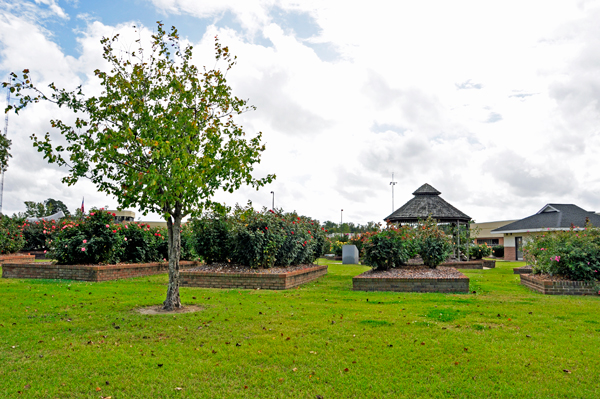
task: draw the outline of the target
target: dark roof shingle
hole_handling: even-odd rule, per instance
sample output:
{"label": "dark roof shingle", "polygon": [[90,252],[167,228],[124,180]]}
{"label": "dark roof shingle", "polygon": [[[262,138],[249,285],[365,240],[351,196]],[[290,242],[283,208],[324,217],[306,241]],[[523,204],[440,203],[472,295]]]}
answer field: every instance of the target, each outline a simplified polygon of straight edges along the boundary
{"label": "dark roof shingle", "polygon": [[509,231],[523,231],[545,229],[569,229],[572,225],[576,227],[585,227],[586,221],[595,226],[600,226],[600,215],[585,210],[573,204],[547,204],[536,214],[501,227],[492,231],[492,233],[501,233]]}
{"label": "dark roof shingle", "polygon": [[439,196],[441,193],[433,187],[426,183],[419,188],[413,193],[414,197],[401,207],[385,218],[383,220],[391,222],[410,223],[425,219],[430,216],[434,219],[445,222],[457,222],[455,221],[468,222],[471,218],[447,202]]}

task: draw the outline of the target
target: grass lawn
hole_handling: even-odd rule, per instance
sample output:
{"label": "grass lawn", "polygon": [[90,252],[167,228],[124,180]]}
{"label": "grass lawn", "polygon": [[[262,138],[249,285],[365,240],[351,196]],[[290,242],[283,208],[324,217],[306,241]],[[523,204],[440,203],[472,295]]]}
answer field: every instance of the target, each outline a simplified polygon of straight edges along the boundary
{"label": "grass lawn", "polygon": [[0,396],[8,398],[292,398],[413,398],[417,397],[456,398],[600,398],[600,297],[543,296],[520,285],[512,270],[523,262],[497,262],[494,270],[463,270],[471,280],[470,290],[476,294],[424,294],[352,291],[352,277],[369,268],[320,260],[329,263],[329,274],[316,282],[287,291],[181,288],[182,302],[203,307],[201,312],[175,315],[140,315],[133,309],[161,303],[166,293],[167,275],[97,283],[50,280],[0,279]]}

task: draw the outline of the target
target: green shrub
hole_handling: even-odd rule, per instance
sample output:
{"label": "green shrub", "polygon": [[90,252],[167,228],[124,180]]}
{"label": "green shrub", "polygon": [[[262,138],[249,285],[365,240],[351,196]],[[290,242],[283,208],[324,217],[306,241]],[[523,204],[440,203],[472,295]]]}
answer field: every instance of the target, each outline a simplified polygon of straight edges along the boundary
{"label": "green shrub", "polygon": [[120,261],[128,263],[143,263],[156,262],[161,260],[166,257],[160,251],[160,247],[162,243],[167,241],[164,236],[158,236],[159,229],[154,228],[142,223],[131,223],[117,226],[117,231],[124,237],[121,243],[122,248]]}
{"label": "green shrub", "polygon": [[499,258],[503,258],[504,256],[504,246],[502,245],[496,245],[492,247],[492,255],[495,257]]}
{"label": "green shrub", "polygon": [[48,250],[48,243],[62,226],[61,222],[51,221],[41,221],[29,222],[25,221],[22,228],[25,245],[23,249],[28,251],[41,250]]}
{"label": "green shrub", "polygon": [[201,219],[197,219],[191,222],[192,229],[194,234],[191,240],[196,252],[207,264],[226,262],[232,251],[231,226],[227,221],[224,215],[211,214]]}
{"label": "green shrub", "polygon": [[407,227],[399,228],[393,227],[390,227],[380,232],[373,234],[369,238],[364,244],[364,255],[363,262],[375,269],[380,269],[384,270],[405,265],[408,260],[415,255],[415,249],[411,237],[411,229]]}
{"label": "green shrub", "polygon": [[17,252],[23,248],[25,244],[25,240],[21,229],[22,225],[20,221],[0,214],[0,254],[8,254]]}
{"label": "green shrub", "polygon": [[554,231],[550,231],[535,237],[524,245],[525,258],[532,265],[534,274],[544,273],[561,276],[571,280],[580,281],[587,281],[600,280],[600,228],[591,227],[584,230]]}
{"label": "green shrub", "polygon": [[325,236],[325,230],[319,226],[318,222],[306,217],[301,217],[294,213],[288,213],[276,212],[265,208],[260,212],[255,210],[250,206],[243,208],[238,206],[231,215],[222,215],[217,219],[213,215],[209,215],[192,223],[195,235],[194,243],[197,253],[205,259],[208,263],[228,261],[249,266],[255,268],[267,268],[275,266],[286,266],[312,263],[318,257],[323,255],[328,248],[329,244]]}
{"label": "green shrub", "polygon": [[485,243],[483,244],[478,244],[480,245],[474,244],[475,245],[469,247],[470,257],[473,258],[477,259],[481,259],[484,257],[490,256],[492,252],[492,248],[490,247]]}
{"label": "green shrub", "polygon": [[415,239],[418,248],[418,252],[422,259],[425,265],[434,268],[444,261],[450,256],[452,249],[452,242],[450,237],[446,235],[433,219],[429,218],[426,220],[420,222],[416,228]]}
{"label": "green shrub", "polygon": [[50,257],[54,259],[60,264],[98,264],[115,263],[119,261],[123,253],[123,246],[121,242],[125,242],[125,236],[120,234],[120,227],[114,223],[112,214],[103,210],[92,209],[89,215],[80,220],[71,220],[63,224],[50,244]]}

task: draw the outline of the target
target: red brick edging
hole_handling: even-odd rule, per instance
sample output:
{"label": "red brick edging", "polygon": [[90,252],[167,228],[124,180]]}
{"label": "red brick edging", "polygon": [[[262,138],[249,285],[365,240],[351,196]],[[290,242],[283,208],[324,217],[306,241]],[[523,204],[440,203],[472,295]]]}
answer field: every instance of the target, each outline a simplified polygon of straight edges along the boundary
{"label": "red brick edging", "polygon": [[[131,264],[99,265],[60,265],[53,263],[46,262],[26,263],[21,264],[13,262],[2,264],[2,278],[43,279],[63,279],[95,282],[161,274],[168,272],[168,262],[162,262]],[[188,261],[181,261],[180,266],[188,267],[196,264],[196,262]]]}
{"label": "red brick edging", "polygon": [[12,254],[4,254],[0,255],[0,265],[8,262],[9,263],[24,263],[33,262],[35,259],[35,255],[19,253],[14,253]]}
{"label": "red brick edging", "polygon": [[181,286],[186,287],[217,288],[266,289],[277,290],[282,290],[292,288],[307,283],[327,274],[328,270],[328,266],[324,265],[314,265],[314,267],[298,270],[287,273],[223,273],[199,271],[181,271]]}
{"label": "red brick edging", "polygon": [[478,259],[480,260],[475,260],[456,262],[445,262],[439,265],[444,266],[453,267],[457,269],[476,269],[491,268],[495,268],[496,260],[492,260]]}
{"label": "red brick edging", "polygon": [[598,295],[599,288],[597,282],[587,281],[555,281],[543,280],[535,275],[525,274],[520,274],[521,284],[526,286],[531,289],[546,295]]}
{"label": "red brick edging", "polygon": [[406,292],[415,292],[424,293],[429,292],[452,293],[465,293],[469,292],[469,278],[461,274],[461,277],[445,278],[372,278],[363,276],[366,272],[353,278],[353,290],[358,291],[383,291]]}
{"label": "red brick edging", "polygon": [[531,267],[523,266],[521,267],[519,267],[513,268],[513,274],[530,274],[532,273],[532,269]]}

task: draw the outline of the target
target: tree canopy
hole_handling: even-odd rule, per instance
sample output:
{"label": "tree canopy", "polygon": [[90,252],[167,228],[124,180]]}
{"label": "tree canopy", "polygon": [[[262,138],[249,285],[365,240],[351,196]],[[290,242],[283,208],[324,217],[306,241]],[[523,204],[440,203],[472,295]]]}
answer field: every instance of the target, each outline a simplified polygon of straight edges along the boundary
{"label": "tree canopy", "polygon": [[167,33],[159,21],[156,34],[152,35],[152,52],[147,56],[139,38],[137,50],[114,50],[120,35],[102,39],[103,57],[113,68],[109,71],[95,70],[103,90],[99,96],[85,97],[81,85],[72,92],[49,84],[51,94],[47,96],[32,84],[29,70],[24,70],[21,79],[13,72],[11,85],[20,101],[13,109],[17,112],[32,103],[45,100],[70,109],[78,116],[73,125],[54,119],[49,122],[66,139],[68,146],[55,145],[49,132],[42,138],[32,134],[33,143],[49,162],[68,167],[69,173],[62,181],[71,186],[84,176],[94,182],[99,190],[115,196],[121,208],[137,207],[144,212],[154,211],[163,215],[169,228],[169,288],[164,308],[180,307],[179,290],[180,227],[183,216],[197,215],[213,205],[212,196],[220,189],[232,192],[244,184],[258,188],[276,178],[272,174],[256,180],[251,173],[265,147],[261,142],[262,132],[250,138],[234,120],[234,116],[253,109],[246,101],[234,96],[226,81],[226,73],[236,64],[236,58],[215,38],[215,55],[217,61],[225,64],[223,69],[199,69],[192,61],[192,46],[181,47],[179,35],[175,27]]}

